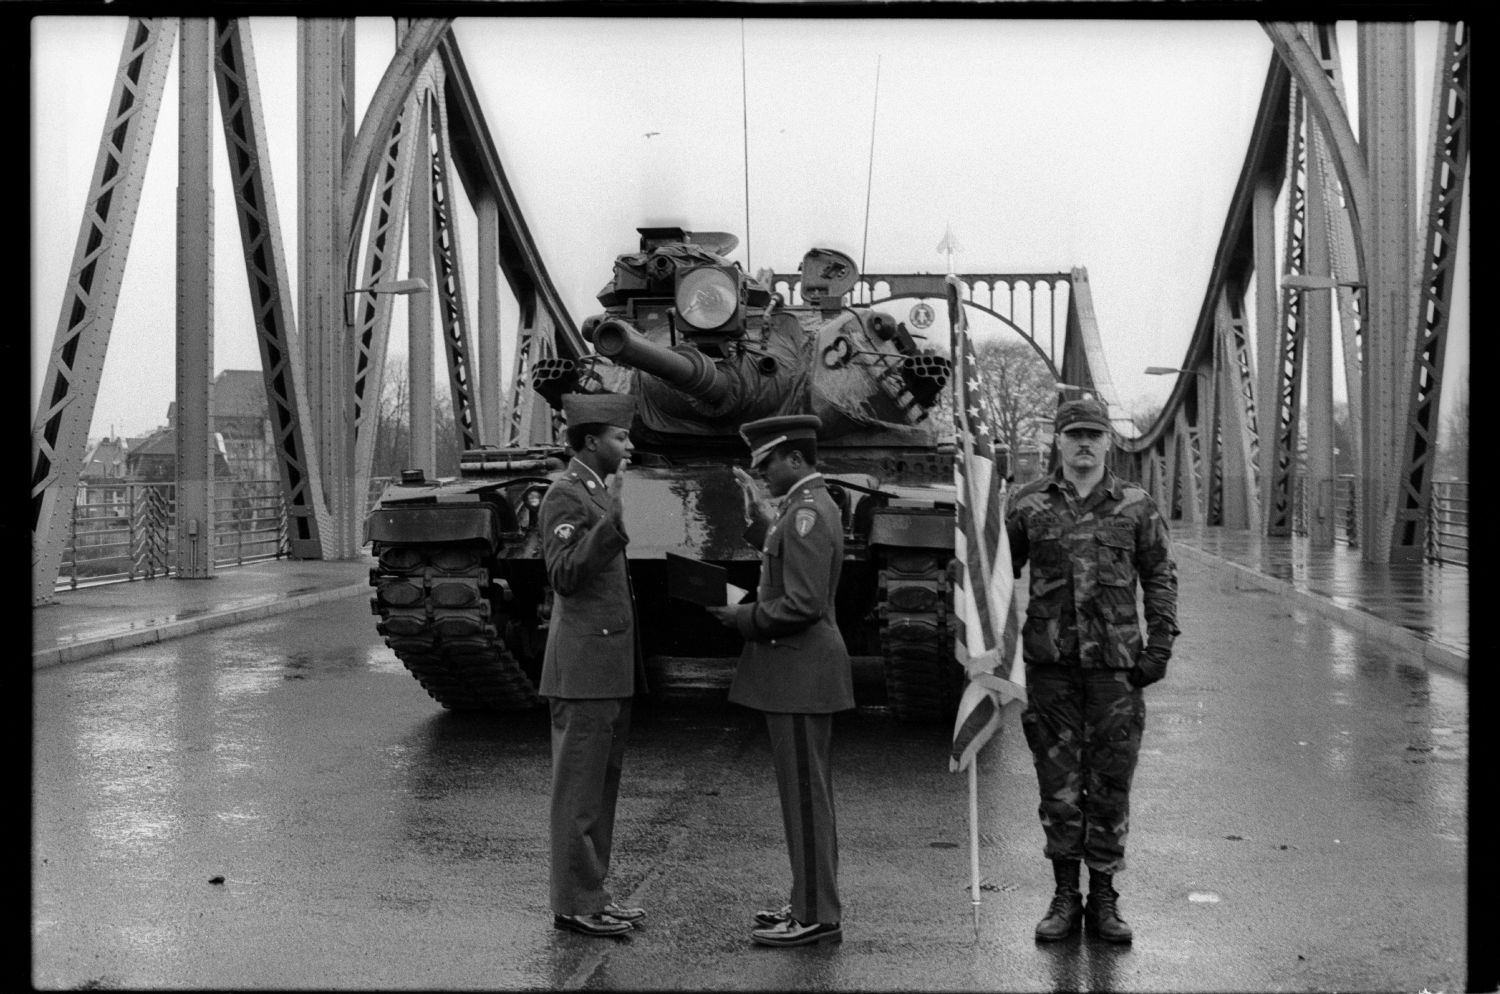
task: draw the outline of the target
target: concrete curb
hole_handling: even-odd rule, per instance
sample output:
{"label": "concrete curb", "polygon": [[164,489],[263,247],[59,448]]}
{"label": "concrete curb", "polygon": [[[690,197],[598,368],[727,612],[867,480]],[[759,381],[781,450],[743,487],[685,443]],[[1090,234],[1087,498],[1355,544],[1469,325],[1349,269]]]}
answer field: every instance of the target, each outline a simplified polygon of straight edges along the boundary
{"label": "concrete curb", "polygon": [[226,609],[179,621],[170,621],[158,624],[151,620],[140,622],[142,626],[115,634],[80,640],[66,645],[36,650],[32,653],[34,670],[85,659],[137,646],[164,641],[275,615],[330,601],[367,593],[372,589],[366,580],[358,584],[284,597],[270,602]]}
{"label": "concrete curb", "polygon": [[1192,558],[1217,570],[1220,580],[1232,583],[1235,590],[1260,590],[1274,593],[1310,610],[1400,650],[1421,657],[1425,663],[1438,666],[1466,678],[1468,673],[1468,655],[1456,649],[1427,639],[1411,630],[1354,607],[1338,603],[1327,596],[1300,588],[1291,582],[1266,575],[1246,566],[1224,559],[1178,541],[1173,547],[1176,553],[1186,553]]}

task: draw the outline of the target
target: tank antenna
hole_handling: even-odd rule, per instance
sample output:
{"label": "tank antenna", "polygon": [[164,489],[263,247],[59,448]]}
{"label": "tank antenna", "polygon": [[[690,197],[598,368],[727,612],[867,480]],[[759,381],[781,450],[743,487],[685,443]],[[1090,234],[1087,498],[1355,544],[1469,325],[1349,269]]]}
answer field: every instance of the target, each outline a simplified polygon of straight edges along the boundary
{"label": "tank antenna", "polygon": [[744,18],[741,19],[742,103],[742,120],[745,220],[746,271],[753,273],[751,250],[750,209],[750,190],[748,178],[748,103],[746,77],[745,31]]}
{"label": "tank antenna", "polygon": [[876,115],[878,111],[878,97],[880,66],[880,56],[877,54],[877,64],[876,68],[874,102],[872,109],[872,119],[869,164],[867,175],[867,192],[862,249],[860,264],[860,272],[862,276],[866,270],[866,259],[873,170],[873,156],[875,144],[875,137]]}

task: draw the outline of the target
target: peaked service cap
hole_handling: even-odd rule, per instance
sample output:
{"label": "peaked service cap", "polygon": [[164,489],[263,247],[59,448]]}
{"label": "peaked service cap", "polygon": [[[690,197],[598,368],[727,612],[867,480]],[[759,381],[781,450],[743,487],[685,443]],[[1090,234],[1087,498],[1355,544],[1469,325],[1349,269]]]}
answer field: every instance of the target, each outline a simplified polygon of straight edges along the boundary
{"label": "peaked service cap", "polygon": [[575,394],[562,395],[564,412],[569,425],[603,424],[627,429],[631,427],[636,405],[636,397],[626,394],[603,393],[597,394]]}
{"label": "peaked service cap", "polygon": [[774,416],[746,423],[740,427],[740,434],[750,449],[751,467],[756,467],[779,445],[784,442],[803,439],[815,441],[822,422],[815,414]]}

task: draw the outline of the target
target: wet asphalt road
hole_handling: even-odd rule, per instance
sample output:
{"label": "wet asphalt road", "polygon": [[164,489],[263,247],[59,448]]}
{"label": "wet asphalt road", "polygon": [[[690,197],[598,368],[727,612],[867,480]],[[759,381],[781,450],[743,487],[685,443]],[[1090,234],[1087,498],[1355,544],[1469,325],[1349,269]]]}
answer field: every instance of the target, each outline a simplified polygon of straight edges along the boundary
{"label": "wet asphalt road", "polygon": [[1183,561],[1180,647],[1166,682],[1148,690],[1148,727],[1135,788],[1129,869],[1117,879],[1137,940],[1123,949],[1081,938],[1038,946],[1030,934],[1051,896],[1030,765],[1015,715],[980,764],[982,906],[976,938],[969,892],[966,777],[946,772],[947,729],[896,724],[861,680],[869,704],[836,720],[834,756],[846,938],[841,946],[769,951],[747,941],[752,910],[783,903],[789,879],[764,730],[758,716],[724,703],[723,690],[689,679],[637,714],[623,781],[612,875],[617,896],[651,909],[644,926],[624,941],[590,939],[552,930],[546,902],[547,718],[464,718],[438,709],[383,645],[360,598],[34,673],[31,981],[39,988],[514,988],[852,990],[1461,990],[1465,985],[1468,705],[1464,680],[1408,664],[1391,650],[1262,592],[1221,593],[1205,567]]}

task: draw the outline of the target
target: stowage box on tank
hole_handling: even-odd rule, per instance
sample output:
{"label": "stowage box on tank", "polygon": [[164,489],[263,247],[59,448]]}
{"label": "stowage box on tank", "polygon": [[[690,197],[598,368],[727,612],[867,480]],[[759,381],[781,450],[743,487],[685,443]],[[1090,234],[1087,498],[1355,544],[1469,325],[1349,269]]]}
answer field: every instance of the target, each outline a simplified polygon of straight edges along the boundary
{"label": "stowage box on tank", "polygon": [[[733,235],[642,227],[639,251],[616,258],[612,280],[597,294],[604,309],[581,326],[592,353],[540,361],[533,370],[532,387],[557,411],[566,392],[627,392],[638,399],[626,500],[629,559],[643,650],[648,656],[722,658],[731,667],[741,642],[708,615],[666,598],[665,555],[670,552],[725,566],[731,583],[755,589],[759,552],[744,542],[744,504],[730,467],[747,463],[739,425],[769,415],[811,413],[820,417],[819,466],[843,515],[846,553],[835,611],[851,655],[882,657],[887,703],[898,717],[911,720],[951,718],[963,680],[953,654],[949,568],[954,552],[953,446],[928,415],[947,400],[949,358],[919,344],[889,313],[843,302],[859,276],[853,260],[838,251],[814,248],[801,261],[801,305],[791,306],[724,256],[738,244]],[[436,483],[411,472],[385,490],[368,520],[379,632],[433,698],[447,708],[499,710],[533,707],[551,600],[534,523],[534,501],[566,464],[568,452],[560,445],[521,449],[480,448],[462,453],[460,478]]]}

